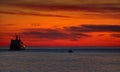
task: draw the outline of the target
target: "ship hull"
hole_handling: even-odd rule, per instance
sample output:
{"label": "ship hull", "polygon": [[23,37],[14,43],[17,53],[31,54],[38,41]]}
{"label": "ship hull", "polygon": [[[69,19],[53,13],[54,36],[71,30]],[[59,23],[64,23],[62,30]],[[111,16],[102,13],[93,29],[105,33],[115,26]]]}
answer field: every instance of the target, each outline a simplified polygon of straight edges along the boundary
{"label": "ship hull", "polygon": [[15,51],[20,50],[25,50],[25,47],[22,47],[10,46],[10,49],[8,50],[17,50]]}

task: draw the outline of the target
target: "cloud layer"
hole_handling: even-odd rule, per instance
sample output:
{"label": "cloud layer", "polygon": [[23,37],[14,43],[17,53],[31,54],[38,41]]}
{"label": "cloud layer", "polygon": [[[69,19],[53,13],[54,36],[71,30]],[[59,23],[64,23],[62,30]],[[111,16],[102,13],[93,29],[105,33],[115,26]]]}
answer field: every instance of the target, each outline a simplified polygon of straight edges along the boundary
{"label": "cloud layer", "polygon": [[34,28],[26,29],[21,33],[24,35],[30,36],[31,37],[43,39],[48,40],[64,40],[68,39],[66,40],[71,40],[75,41],[80,39],[81,38],[85,38],[90,37],[93,35],[89,33],[94,32],[116,32],[119,34],[111,34],[112,37],[119,37],[120,29],[120,25],[82,25],[80,26],[76,26],[64,27],[61,29],[54,29],[50,28],[52,29],[48,29],[36,28],[38,29]]}
{"label": "cloud layer", "polygon": [[37,13],[33,12],[29,12],[17,11],[19,12],[11,11],[0,11],[0,14],[10,14],[23,15],[28,15],[37,16],[41,16],[54,17],[58,17],[69,18],[70,16],[61,15],[49,14]]}
{"label": "cloud layer", "polygon": [[[59,0],[61,1],[55,0],[1,0],[0,3],[1,5],[0,6],[3,7],[3,12],[1,8],[0,12],[1,11],[0,13],[11,14],[29,15],[42,16],[60,17],[67,17],[67,18],[70,16],[65,16],[61,14],[62,15],[57,15],[53,13],[54,14],[49,14],[49,11],[53,11],[51,12],[56,11],[54,12],[59,11],[65,11],[70,12],[72,11],[80,13],[78,12],[84,12],[85,14],[86,16],[86,14],[100,16],[116,18],[120,18],[120,1],[118,0],[102,0],[98,1],[94,0],[86,0],[88,1],[84,0]],[[4,10],[7,5],[7,9],[9,9],[13,8],[13,10],[16,9],[20,10],[19,11],[23,10],[22,11],[26,10],[39,11],[37,12],[44,11],[48,13],[44,14],[42,13],[28,12],[14,12],[12,11],[12,12],[8,10],[6,11],[4,11]]]}
{"label": "cloud layer", "polygon": [[118,34],[111,34],[112,37],[116,37],[120,38],[120,33]]}
{"label": "cloud layer", "polygon": [[37,3],[39,4],[33,3],[25,3],[27,4],[23,3],[20,3],[16,4],[7,4],[7,5],[21,8],[25,9],[29,9],[39,11],[43,10],[54,11],[63,11],[61,10],[66,11],[79,11],[90,12],[94,12],[105,13],[108,12],[106,13],[119,12],[120,10],[120,3],[114,4],[82,4],[76,5],[68,4],[70,5],[64,4],[66,5],[58,4],[41,4]]}
{"label": "cloud layer", "polygon": [[116,0],[102,0],[98,1],[94,0],[96,1],[92,0],[86,0],[88,1],[84,0],[86,1],[82,0],[59,0],[61,1],[55,0],[2,0],[0,1],[2,5],[13,6],[23,8],[29,9],[40,10],[74,10],[72,11],[77,10],[83,11],[94,12],[111,12],[109,11],[114,12],[119,12],[120,10],[120,1]]}
{"label": "cloud layer", "polygon": [[63,39],[61,40],[65,39],[66,41],[66,39],[71,40],[77,40],[82,37],[88,37],[92,36],[84,33],[75,33],[67,32],[63,30],[61,31],[62,30],[52,29],[44,29],[38,28],[40,29],[27,29],[21,34],[26,35],[27,35],[32,37],[44,39],[53,40],[59,40]]}
{"label": "cloud layer", "polygon": [[65,27],[66,30],[73,32],[120,32],[120,25],[80,25],[82,26],[77,26]]}

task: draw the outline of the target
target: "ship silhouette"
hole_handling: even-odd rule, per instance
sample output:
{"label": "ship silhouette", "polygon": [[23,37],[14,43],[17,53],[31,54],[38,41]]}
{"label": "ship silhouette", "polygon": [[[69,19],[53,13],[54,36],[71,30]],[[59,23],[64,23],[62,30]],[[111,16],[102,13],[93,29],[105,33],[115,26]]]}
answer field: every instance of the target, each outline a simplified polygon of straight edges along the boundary
{"label": "ship silhouette", "polygon": [[12,38],[10,45],[10,50],[25,50],[25,47],[23,43],[18,35],[16,35],[16,39],[14,41]]}

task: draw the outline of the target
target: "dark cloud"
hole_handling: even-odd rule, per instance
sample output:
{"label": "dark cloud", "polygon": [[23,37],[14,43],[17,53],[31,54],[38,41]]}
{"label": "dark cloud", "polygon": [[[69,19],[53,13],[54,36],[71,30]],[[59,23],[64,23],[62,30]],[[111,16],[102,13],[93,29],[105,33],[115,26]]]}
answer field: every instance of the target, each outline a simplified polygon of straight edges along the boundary
{"label": "dark cloud", "polygon": [[[25,10],[29,10],[40,11],[48,11],[46,12],[53,11],[73,11],[82,12],[80,11],[84,12],[83,15],[90,16],[92,17],[95,16],[107,18],[115,18],[119,19],[120,17],[120,8],[119,4],[97,4],[99,5],[93,4],[78,5],[58,5],[60,4],[56,5],[52,4],[54,5],[48,5],[34,4],[35,3],[31,4],[26,4],[22,3],[20,4],[13,4],[9,6],[15,7],[19,8],[17,9],[21,8]],[[34,13],[23,13],[24,12],[20,13],[23,15],[28,15],[43,16],[48,16],[59,17],[70,18],[73,16],[67,16],[60,14],[62,15],[48,14]]]}
{"label": "dark cloud", "polygon": [[0,24],[0,26],[12,26],[16,24],[14,24]]}
{"label": "dark cloud", "polygon": [[80,0],[62,0],[58,1],[54,0],[29,0],[31,1],[25,0],[1,0],[1,2],[0,0],[1,4],[9,6],[22,8],[36,10],[41,10],[39,11],[44,10],[51,10],[49,11],[58,10],[70,10],[75,11],[73,10],[77,11],[75,10],[90,12],[120,12],[120,1],[115,0],[109,1],[104,2],[106,1],[104,0],[99,1],[87,0],[88,1]]}
{"label": "dark cloud", "polygon": [[[105,17],[109,18],[107,17],[111,18],[115,18],[119,19],[120,17],[120,1],[116,0],[107,1],[107,0],[106,1],[104,0],[97,1],[89,0],[86,1],[82,0],[69,0],[71,1],[65,0],[66,1],[62,0],[58,0],[60,1],[54,0],[29,0],[31,1],[25,0],[1,0],[1,3],[4,9],[4,6],[9,6],[11,8],[17,8],[19,11],[19,9],[21,10],[22,9],[23,11],[26,10],[43,11],[48,11],[46,12],[53,11],[75,11],[80,12],[78,11],[82,12],[80,11],[84,12],[84,15],[90,14],[87,16],[92,15],[93,15],[101,17],[101,16],[107,18]],[[63,17],[68,18],[72,16],[65,16],[61,14],[61,15],[48,14],[34,13],[24,13],[26,12],[18,13],[5,12],[3,13],[14,14],[28,15],[43,16],[48,16],[52,17],[50,16],[57,17]]]}
{"label": "dark cloud", "polygon": [[97,36],[101,37],[106,35],[105,34],[100,34]]}
{"label": "dark cloud", "polygon": [[[27,4],[21,3],[23,4],[13,4],[9,6],[16,7],[17,9],[22,8],[24,10],[28,10],[41,11],[45,11],[47,12],[52,11],[56,11],[54,12],[59,11],[73,11],[80,12],[84,12],[83,15],[90,17],[96,16],[104,18],[112,18],[116,19],[114,18],[119,19],[120,17],[120,5],[119,7],[115,7],[119,5],[117,4],[106,4],[108,5],[104,4],[106,5],[101,4],[99,5],[94,4],[92,5],[90,4],[86,5],[88,4],[84,5],[46,5],[32,4]],[[54,14],[51,14],[47,13],[49,14],[37,13],[32,13],[26,12],[28,13],[22,12],[18,14],[24,15],[28,15],[41,16],[58,17],[69,18],[73,18],[73,16],[71,16],[69,15],[70,16],[59,14],[61,15],[57,15],[53,13]],[[13,14],[17,14],[19,13],[15,13]],[[78,16],[79,18],[79,15]]]}
{"label": "dark cloud", "polygon": [[61,10],[59,11],[64,10],[68,10],[77,11],[75,10],[79,11],[92,12],[102,12],[100,13],[108,12],[106,13],[110,12],[111,13],[116,12],[120,12],[120,1],[116,0],[102,0],[98,1],[94,0],[86,0],[88,1],[84,0],[58,0],[60,1],[56,0],[2,0],[0,1],[1,5],[2,5],[13,7],[18,7],[24,9],[29,9],[42,11],[40,10],[48,10],[52,11],[54,10],[56,11]]}
{"label": "dark cloud", "polygon": [[120,17],[120,13],[116,13],[112,12],[113,13],[88,13],[82,14],[89,17],[91,17],[89,18],[95,17],[98,16],[96,17],[105,18],[110,18],[119,19]]}
{"label": "dark cloud", "polygon": [[53,40],[57,40],[61,39],[59,40],[63,39],[67,40],[65,39],[72,40],[77,40],[82,37],[90,37],[90,35],[82,33],[74,33],[62,31],[55,29],[27,29],[21,34],[33,37],[43,39]]}
{"label": "dark cloud", "polygon": [[54,17],[58,17],[69,18],[70,16],[59,15],[51,14],[45,14],[32,12],[28,12],[18,11],[11,12],[13,11],[0,11],[1,14],[11,14],[24,15],[28,15],[39,16],[43,16]]}
{"label": "dark cloud", "polygon": [[[75,41],[81,38],[85,38],[93,36],[89,34],[92,32],[120,32],[120,25],[82,25],[80,26],[76,26],[64,27],[61,29],[56,28],[58,29],[51,29],[53,28],[48,29],[44,28],[46,29],[42,28],[44,29],[40,28],[36,28],[24,29],[25,30],[21,33],[24,35],[28,35],[27,36],[41,39],[50,40],[66,40],[66,39]],[[119,34],[112,34],[111,36],[115,37],[119,37]],[[103,36],[106,34],[99,34],[101,35],[97,35],[99,36]]]}
{"label": "dark cloud", "polygon": [[120,32],[120,25],[82,25],[80,26],[76,26],[66,27],[64,28],[68,31],[75,32]]}
{"label": "dark cloud", "polygon": [[111,34],[112,37],[116,37],[120,38],[120,34]]}

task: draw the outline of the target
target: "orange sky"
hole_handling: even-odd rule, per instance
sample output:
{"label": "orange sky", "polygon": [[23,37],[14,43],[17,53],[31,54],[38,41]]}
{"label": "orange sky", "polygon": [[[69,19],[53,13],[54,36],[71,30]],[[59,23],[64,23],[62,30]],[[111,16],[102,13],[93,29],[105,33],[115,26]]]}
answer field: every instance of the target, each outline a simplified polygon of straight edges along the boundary
{"label": "orange sky", "polygon": [[23,40],[25,45],[30,46],[120,46],[120,1],[116,0],[102,0],[98,1],[90,0],[85,1],[81,0],[63,0],[57,1],[59,0],[50,0],[52,1],[46,0],[40,0],[42,1],[36,0],[16,0],[18,1],[13,0],[9,1],[10,0],[1,0],[0,3],[0,46],[7,46],[10,44],[10,40],[14,38],[15,34],[16,34],[20,35],[22,40]]}

